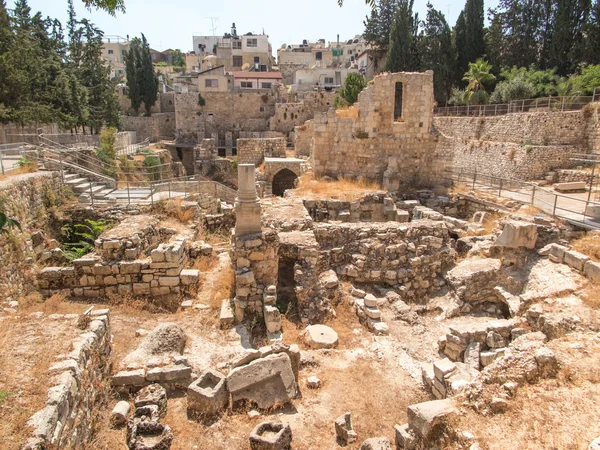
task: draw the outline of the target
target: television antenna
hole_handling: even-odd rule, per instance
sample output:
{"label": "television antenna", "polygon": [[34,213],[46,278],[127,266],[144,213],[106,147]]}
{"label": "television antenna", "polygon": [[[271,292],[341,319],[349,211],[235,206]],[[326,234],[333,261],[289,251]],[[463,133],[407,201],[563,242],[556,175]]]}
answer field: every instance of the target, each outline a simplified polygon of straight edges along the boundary
{"label": "television antenna", "polygon": [[215,36],[216,31],[216,27],[215,22],[218,21],[219,18],[217,17],[206,17],[206,18],[211,20],[211,31],[213,36]]}

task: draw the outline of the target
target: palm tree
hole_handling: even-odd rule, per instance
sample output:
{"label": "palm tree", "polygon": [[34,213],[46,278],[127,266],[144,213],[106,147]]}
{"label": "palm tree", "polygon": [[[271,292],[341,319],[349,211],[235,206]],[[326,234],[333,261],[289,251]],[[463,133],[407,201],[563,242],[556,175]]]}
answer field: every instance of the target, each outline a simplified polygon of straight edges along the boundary
{"label": "palm tree", "polygon": [[495,80],[495,76],[489,73],[492,66],[481,58],[472,63],[469,63],[469,68],[463,77],[463,81],[467,81],[468,85],[465,92],[465,103],[477,105],[487,104],[489,100],[489,95],[484,85],[492,82]]}

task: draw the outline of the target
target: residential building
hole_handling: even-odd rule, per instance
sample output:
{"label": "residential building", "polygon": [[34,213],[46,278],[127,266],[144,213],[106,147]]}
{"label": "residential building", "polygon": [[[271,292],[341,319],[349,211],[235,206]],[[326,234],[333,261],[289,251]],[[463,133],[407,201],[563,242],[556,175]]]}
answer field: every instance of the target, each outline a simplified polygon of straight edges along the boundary
{"label": "residential building", "polygon": [[194,52],[191,52],[185,55],[186,67],[186,73],[196,73],[201,71],[202,67],[201,59],[200,55]]}
{"label": "residential building", "polygon": [[113,79],[125,76],[125,66],[124,55],[129,47],[129,39],[118,36],[104,36],[103,41],[102,54],[101,56],[104,61],[110,64],[111,70],[110,78]]}
{"label": "residential building", "polygon": [[297,92],[309,91],[319,87],[328,90],[339,88],[344,82],[349,72],[356,72],[359,70],[355,68],[348,69],[346,68],[340,68],[330,67],[328,68],[323,68],[301,69],[296,70],[294,74],[293,84]]}
{"label": "residential building", "polygon": [[258,72],[252,71],[248,72],[238,71],[233,73],[234,87],[243,90],[270,89],[281,83],[282,79],[281,73],[277,72]]}
{"label": "residential building", "polygon": [[[223,65],[226,71],[254,69],[255,70],[269,71],[273,65],[272,49],[268,35],[248,33],[242,36],[237,34],[237,30],[234,23],[231,30],[231,33],[227,33],[222,36],[193,36],[193,51],[199,54],[202,62],[206,61],[206,57],[210,55],[216,57],[210,60],[210,66],[213,67]],[[202,69],[210,68],[203,65]]]}
{"label": "residential building", "polygon": [[232,91],[234,83],[233,75],[224,72],[224,66],[218,66],[198,73],[197,80],[198,91],[202,93],[213,92],[225,92]]}

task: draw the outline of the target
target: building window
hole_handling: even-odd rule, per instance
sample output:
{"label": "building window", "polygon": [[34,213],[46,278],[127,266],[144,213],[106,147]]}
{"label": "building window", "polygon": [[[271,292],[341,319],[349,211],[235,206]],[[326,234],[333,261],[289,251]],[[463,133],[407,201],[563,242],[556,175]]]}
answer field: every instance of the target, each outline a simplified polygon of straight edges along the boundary
{"label": "building window", "polygon": [[333,84],[334,82],[334,78],[332,77],[325,77],[324,79],[324,83],[327,84]]}
{"label": "building window", "polygon": [[352,50],[348,50],[348,54],[350,55],[354,52]]}
{"label": "building window", "polygon": [[218,87],[218,79],[205,79],[205,87]]}
{"label": "building window", "polygon": [[233,56],[233,67],[242,67],[243,63],[243,61],[242,56]]}
{"label": "building window", "polygon": [[398,121],[402,120],[403,98],[403,86],[402,82],[396,82],[395,87],[395,92],[394,115],[394,121]]}
{"label": "building window", "polygon": [[271,89],[272,85],[272,83],[270,82],[262,82],[261,84],[261,88],[264,89]]}
{"label": "building window", "polygon": [[255,56],[254,59],[254,63],[256,64],[260,63],[260,58],[259,56]]}
{"label": "building window", "polygon": [[253,83],[248,81],[242,81],[241,84],[241,88],[251,88],[253,87]]}
{"label": "building window", "polygon": [[109,49],[108,52],[108,54],[114,54],[114,51],[111,49]]}
{"label": "building window", "polygon": [[234,40],[232,43],[232,49],[237,50],[241,49],[242,48],[242,44],[241,40]]}
{"label": "building window", "polygon": [[320,52],[316,52],[315,57],[316,60],[322,60],[322,52],[318,51]]}
{"label": "building window", "polygon": [[250,38],[248,39],[247,40],[247,47],[257,47],[257,38]]}

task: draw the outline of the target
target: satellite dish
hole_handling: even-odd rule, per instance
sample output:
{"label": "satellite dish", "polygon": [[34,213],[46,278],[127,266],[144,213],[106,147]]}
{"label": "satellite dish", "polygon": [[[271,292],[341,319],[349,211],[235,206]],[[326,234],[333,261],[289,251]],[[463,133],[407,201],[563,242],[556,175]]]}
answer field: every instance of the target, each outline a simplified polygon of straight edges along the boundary
{"label": "satellite dish", "polygon": [[246,71],[250,68],[250,64],[248,63],[246,63],[241,67],[242,71]]}

